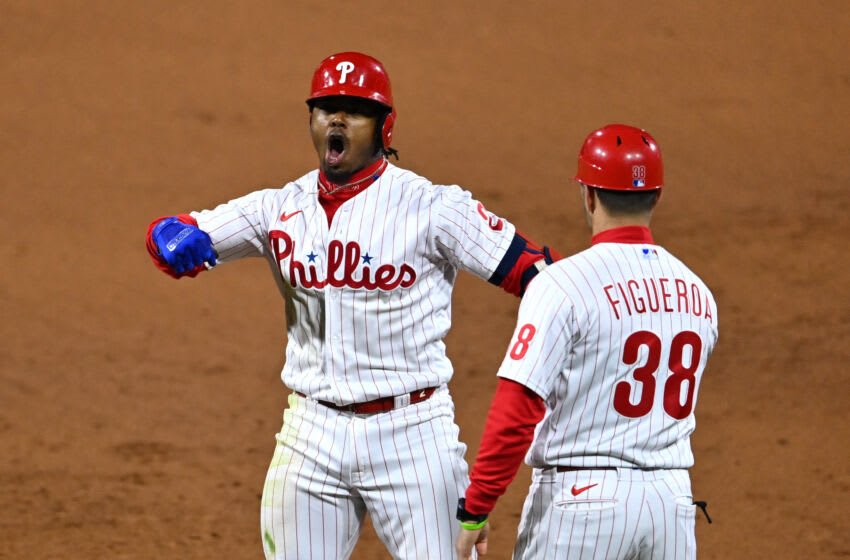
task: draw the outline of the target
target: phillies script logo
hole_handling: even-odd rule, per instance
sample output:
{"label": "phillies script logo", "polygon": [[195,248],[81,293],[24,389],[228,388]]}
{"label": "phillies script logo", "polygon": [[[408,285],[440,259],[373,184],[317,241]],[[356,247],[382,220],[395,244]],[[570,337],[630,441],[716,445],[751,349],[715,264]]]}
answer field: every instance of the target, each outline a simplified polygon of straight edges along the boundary
{"label": "phillies script logo", "polygon": [[398,267],[392,264],[383,264],[374,269],[363,262],[367,260],[361,256],[361,246],[352,240],[345,244],[338,240],[332,240],[328,246],[327,261],[327,278],[321,278],[320,273],[315,264],[310,263],[306,265],[294,257],[296,243],[288,234],[282,231],[274,230],[269,233],[270,243],[283,273],[284,260],[289,258],[289,284],[294,287],[315,288],[320,289],[328,285],[338,288],[347,287],[355,289],[378,290],[390,291],[400,287],[407,288],[416,282],[416,272],[407,262]]}

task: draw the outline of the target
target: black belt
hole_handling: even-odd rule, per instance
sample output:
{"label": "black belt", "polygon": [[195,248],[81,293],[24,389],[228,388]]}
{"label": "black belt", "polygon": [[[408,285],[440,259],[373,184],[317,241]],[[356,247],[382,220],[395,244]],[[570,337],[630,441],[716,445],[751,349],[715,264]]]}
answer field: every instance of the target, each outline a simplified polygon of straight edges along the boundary
{"label": "black belt", "polygon": [[[392,410],[396,408],[396,397],[392,396],[377,399],[370,401],[345,405],[341,405],[328,401],[318,400],[317,402],[331,409],[358,414],[371,414],[385,412]],[[415,391],[403,396],[410,398],[408,404],[415,404],[429,399],[438,387],[430,387],[425,389]],[[306,398],[309,398],[301,392],[294,391],[296,395]]]}

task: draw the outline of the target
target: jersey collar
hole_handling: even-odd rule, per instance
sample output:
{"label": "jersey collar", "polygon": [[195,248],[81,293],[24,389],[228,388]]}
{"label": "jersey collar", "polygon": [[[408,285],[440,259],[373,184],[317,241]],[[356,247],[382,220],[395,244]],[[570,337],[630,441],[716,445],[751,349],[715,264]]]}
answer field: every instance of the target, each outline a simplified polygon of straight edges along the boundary
{"label": "jersey collar", "polygon": [[319,171],[319,177],[318,181],[320,193],[326,196],[331,196],[335,197],[344,196],[350,197],[366,188],[376,181],[386,169],[389,161],[385,158],[379,158],[376,162],[352,175],[349,182],[341,185],[334,183],[329,180],[321,169]]}
{"label": "jersey collar", "polygon": [[590,244],[595,245],[601,243],[645,244],[654,244],[654,242],[650,229],[644,226],[622,226],[603,231],[593,236]]}

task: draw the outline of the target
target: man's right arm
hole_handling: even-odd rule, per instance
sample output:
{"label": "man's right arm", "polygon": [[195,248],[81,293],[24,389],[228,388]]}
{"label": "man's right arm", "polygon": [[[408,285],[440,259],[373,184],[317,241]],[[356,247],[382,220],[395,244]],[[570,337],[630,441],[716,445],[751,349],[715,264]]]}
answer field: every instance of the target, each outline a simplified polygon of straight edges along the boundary
{"label": "man's right arm", "polygon": [[473,514],[489,514],[497,501],[515,477],[526,453],[532,443],[536,426],[544,418],[546,407],[544,400],[531,389],[513,380],[500,378],[486,421],[484,431],[478,453],[470,475],[470,484],[465,495],[465,507]]}
{"label": "man's right arm", "polygon": [[147,235],[147,249],[156,267],[175,278],[186,276],[192,277],[216,265],[251,256],[262,256],[267,253],[269,224],[280,214],[280,203],[278,199],[281,189],[264,189],[232,200],[213,209],[159,218],[149,225]]}
{"label": "man's right arm", "polygon": [[499,370],[497,388],[486,422],[478,455],[471,469],[470,484],[465,496],[468,511],[475,514],[488,514],[513,479],[534,437],[536,427],[544,417],[546,410],[545,400],[551,393],[568,357],[572,334],[575,330],[572,324],[572,305],[553,275],[548,271],[542,274],[530,286],[520,305],[515,329]]}
{"label": "man's right arm", "polygon": [[159,218],[150,223],[147,232],[146,247],[156,267],[176,279],[186,276],[193,277],[202,271],[217,265],[217,256],[209,235],[198,227],[197,221],[190,215],[183,214],[179,215]]}

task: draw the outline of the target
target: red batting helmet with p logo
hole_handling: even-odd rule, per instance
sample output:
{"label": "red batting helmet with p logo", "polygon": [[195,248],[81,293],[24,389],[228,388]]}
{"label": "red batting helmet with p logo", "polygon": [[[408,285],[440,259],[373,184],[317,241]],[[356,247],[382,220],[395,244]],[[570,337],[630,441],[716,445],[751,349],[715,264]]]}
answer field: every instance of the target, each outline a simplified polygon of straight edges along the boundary
{"label": "red batting helmet with p logo", "polygon": [[381,134],[384,150],[389,149],[396,113],[393,103],[392,91],[389,77],[382,63],[369,55],[357,52],[345,52],[332,55],[323,60],[313,74],[310,97],[306,99],[308,103],[318,98],[330,96],[352,96],[370,100],[387,107],[390,111],[383,123]]}

